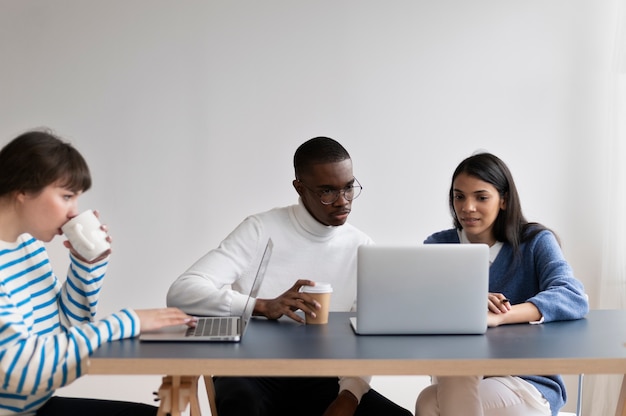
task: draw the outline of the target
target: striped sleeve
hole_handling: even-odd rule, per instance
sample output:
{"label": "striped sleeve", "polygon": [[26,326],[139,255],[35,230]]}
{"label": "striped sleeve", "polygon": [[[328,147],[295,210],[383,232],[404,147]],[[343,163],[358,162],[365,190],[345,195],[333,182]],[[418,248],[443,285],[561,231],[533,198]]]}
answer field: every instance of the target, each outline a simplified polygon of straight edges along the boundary
{"label": "striped sleeve", "polygon": [[104,281],[104,277],[108,264],[108,258],[101,261],[95,264],[89,264],[81,262],[74,257],[70,256],[71,261],[69,266],[66,280],[60,291],[59,308],[59,314],[61,319],[61,323],[65,328],[78,324],[92,321],[96,314],[99,294]]}
{"label": "striped sleeve", "polygon": [[0,320],[0,383],[0,406],[5,406],[7,398],[37,395],[52,391],[69,383],[85,373],[86,358],[92,354],[102,343],[136,336],[139,332],[139,320],[133,310],[123,310],[97,322],[81,324],[51,336],[40,336],[29,334],[25,329],[24,322],[20,322],[19,318],[3,305]]}
{"label": "striped sleeve", "polygon": [[92,265],[83,264],[72,258],[66,282],[62,285],[53,274],[45,248],[42,243],[27,235],[16,243],[0,245],[0,415],[36,410],[52,395],[55,389],[71,382],[85,372],[86,358],[105,342],[137,336],[140,329],[139,320],[134,311],[126,309],[95,322],[94,318],[99,293],[106,268],[106,261]]}

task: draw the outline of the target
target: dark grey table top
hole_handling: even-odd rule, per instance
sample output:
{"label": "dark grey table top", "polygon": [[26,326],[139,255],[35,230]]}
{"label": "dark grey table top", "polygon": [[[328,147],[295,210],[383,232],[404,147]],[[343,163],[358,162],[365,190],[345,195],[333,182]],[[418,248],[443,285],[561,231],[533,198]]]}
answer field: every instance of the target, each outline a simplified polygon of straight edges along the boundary
{"label": "dark grey table top", "polygon": [[301,325],[289,320],[270,321],[262,318],[253,319],[243,340],[239,343],[175,342],[142,342],[137,339],[129,339],[105,344],[93,354],[89,372],[93,374],[211,374],[274,375],[306,374],[313,375],[436,374],[440,375],[558,373],[626,373],[626,311],[606,310],[593,310],[585,319],[536,325],[524,324],[490,328],[485,335],[379,336],[356,336],[349,325],[350,313],[331,313],[328,325]]}

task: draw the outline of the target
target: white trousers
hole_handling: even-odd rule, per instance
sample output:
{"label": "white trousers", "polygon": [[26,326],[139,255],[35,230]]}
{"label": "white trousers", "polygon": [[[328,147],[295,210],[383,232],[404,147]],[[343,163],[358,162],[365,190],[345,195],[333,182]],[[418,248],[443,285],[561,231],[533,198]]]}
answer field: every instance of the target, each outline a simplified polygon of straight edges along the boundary
{"label": "white trousers", "polygon": [[548,403],[534,386],[517,377],[499,377],[465,376],[463,377],[437,377],[436,383],[424,389],[417,398],[415,416],[551,416],[551,411]]}

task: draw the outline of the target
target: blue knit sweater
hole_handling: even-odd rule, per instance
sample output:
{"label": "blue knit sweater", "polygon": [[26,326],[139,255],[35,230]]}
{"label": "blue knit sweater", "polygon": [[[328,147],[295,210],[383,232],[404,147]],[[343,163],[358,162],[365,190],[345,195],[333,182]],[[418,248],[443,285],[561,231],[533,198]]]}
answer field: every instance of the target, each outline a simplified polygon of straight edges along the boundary
{"label": "blue knit sweater", "polygon": [[[586,315],[589,308],[583,285],[574,277],[572,269],[564,257],[555,236],[548,230],[540,232],[530,240],[521,244],[518,257],[514,255],[513,248],[510,244],[505,243],[490,267],[489,292],[504,294],[513,304],[531,302],[538,308],[544,318],[544,322],[579,319]],[[566,392],[562,378],[557,375],[538,376],[534,375],[520,375],[520,377],[535,386],[548,401],[553,415],[557,415],[559,410],[566,403]],[[425,244],[450,243],[460,243],[457,229],[450,229],[433,234],[424,241]]]}

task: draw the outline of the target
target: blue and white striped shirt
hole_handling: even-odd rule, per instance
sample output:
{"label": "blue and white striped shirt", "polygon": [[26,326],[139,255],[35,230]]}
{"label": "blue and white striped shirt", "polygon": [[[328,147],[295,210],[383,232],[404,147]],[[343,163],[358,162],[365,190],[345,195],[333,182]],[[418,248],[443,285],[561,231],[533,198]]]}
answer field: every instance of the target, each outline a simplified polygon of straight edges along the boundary
{"label": "blue and white striped shirt", "polygon": [[22,234],[15,243],[0,242],[0,415],[32,414],[52,396],[55,389],[66,385],[82,375],[86,371],[87,359],[102,343],[139,335],[139,319],[132,310],[125,309],[102,320],[95,322],[96,307],[108,262],[108,258],[94,264],[85,264],[72,256],[66,281],[62,285],[54,274],[44,244],[27,234]]}

